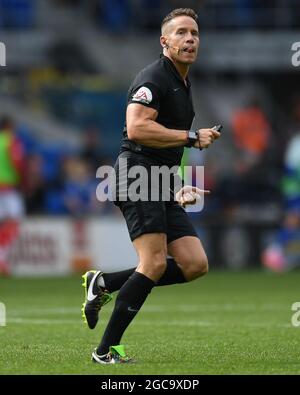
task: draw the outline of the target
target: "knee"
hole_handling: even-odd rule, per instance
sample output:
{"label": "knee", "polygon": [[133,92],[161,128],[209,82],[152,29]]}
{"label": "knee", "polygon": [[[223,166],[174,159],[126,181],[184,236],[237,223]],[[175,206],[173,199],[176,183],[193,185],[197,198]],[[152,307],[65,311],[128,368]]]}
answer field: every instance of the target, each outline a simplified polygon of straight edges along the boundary
{"label": "knee", "polygon": [[166,269],[167,265],[166,257],[166,253],[162,250],[162,251],[151,252],[151,254],[147,254],[147,255],[142,257],[138,266],[138,271],[140,271],[154,281],[158,281],[159,279],[164,273]]}
{"label": "knee", "polygon": [[199,258],[194,259],[186,266],[186,270],[184,272],[185,277],[187,281],[191,281],[195,279],[203,276],[207,274],[209,270],[209,266],[207,256],[206,258],[206,255]]}
{"label": "knee", "polygon": [[151,265],[154,272],[157,276],[162,276],[166,269],[167,263],[166,259],[166,255],[162,250],[161,252],[157,252],[152,255],[151,260]]}
{"label": "knee", "polygon": [[207,257],[205,256],[200,262],[198,265],[198,277],[199,277],[203,276],[207,274],[209,270],[209,266]]}

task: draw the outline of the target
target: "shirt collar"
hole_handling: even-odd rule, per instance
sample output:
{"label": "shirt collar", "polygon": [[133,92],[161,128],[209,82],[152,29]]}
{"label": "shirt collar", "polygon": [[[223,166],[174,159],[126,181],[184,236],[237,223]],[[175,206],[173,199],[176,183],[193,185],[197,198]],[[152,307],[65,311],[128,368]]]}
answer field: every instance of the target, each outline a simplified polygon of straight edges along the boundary
{"label": "shirt collar", "polygon": [[173,73],[176,77],[178,79],[183,83],[185,87],[189,88],[191,84],[187,75],[186,80],[187,85],[186,86],[182,77],[179,73],[171,59],[170,59],[166,56],[162,54],[160,54],[160,58],[162,58],[166,65],[167,64],[169,66]]}

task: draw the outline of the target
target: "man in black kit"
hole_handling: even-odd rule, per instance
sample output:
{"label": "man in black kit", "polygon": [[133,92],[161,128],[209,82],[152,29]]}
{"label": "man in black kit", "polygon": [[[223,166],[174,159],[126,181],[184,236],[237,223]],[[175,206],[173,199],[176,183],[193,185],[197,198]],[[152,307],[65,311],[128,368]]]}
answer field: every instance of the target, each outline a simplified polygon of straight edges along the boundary
{"label": "man in black kit", "polygon": [[[131,239],[139,257],[138,267],[115,273],[103,273],[99,271],[89,271],[84,275],[85,301],[83,308],[83,314],[91,330],[97,325],[99,309],[111,299],[111,293],[119,289],[114,309],[99,346],[92,354],[92,361],[102,364],[127,363],[132,360],[125,355],[124,347],[120,343],[121,337],[142,306],[154,286],[166,285],[187,282],[204,275],[208,272],[208,261],[201,243],[182,205],[195,203],[195,194],[200,191],[194,188],[178,199],[151,201],[135,201],[118,199],[116,203],[120,208],[126,221]],[[184,147],[207,148],[221,135],[216,129],[206,129],[190,130],[194,116],[190,82],[188,78],[189,66],[195,62],[199,45],[199,34],[196,13],[191,9],[182,8],[174,10],[164,18],[162,24],[160,42],[163,48],[163,55],[139,73],[129,88],[126,120],[120,152],[114,169],[118,170],[122,159],[127,159],[128,168],[137,165],[142,165],[149,170],[153,166],[179,166],[182,158]]]}

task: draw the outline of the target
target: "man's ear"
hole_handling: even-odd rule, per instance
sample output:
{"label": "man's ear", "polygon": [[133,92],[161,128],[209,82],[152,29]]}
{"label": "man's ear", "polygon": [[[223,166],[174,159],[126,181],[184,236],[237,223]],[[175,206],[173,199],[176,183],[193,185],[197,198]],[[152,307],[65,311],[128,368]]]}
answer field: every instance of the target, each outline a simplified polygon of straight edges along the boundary
{"label": "man's ear", "polygon": [[168,46],[167,39],[165,36],[161,36],[160,39],[160,43],[163,48],[166,48]]}

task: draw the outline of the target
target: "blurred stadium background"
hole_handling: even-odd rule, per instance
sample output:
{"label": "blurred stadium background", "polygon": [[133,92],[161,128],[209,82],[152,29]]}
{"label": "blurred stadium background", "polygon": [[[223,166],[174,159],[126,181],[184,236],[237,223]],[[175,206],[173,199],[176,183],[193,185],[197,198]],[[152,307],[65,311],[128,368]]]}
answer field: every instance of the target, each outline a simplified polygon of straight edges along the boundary
{"label": "blurred stadium background", "polygon": [[[186,164],[205,165],[205,186],[213,192],[205,202],[204,212],[193,214],[193,220],[206,248],[212,268],[245,269],[265,265],[278,272],[300,265],[300,68],[292,65],[292,44],[300,40],[300,9],[298,0],[276,0],[265,2],[253,0],[26,0],[0,0],[0,41],[6,45],[6,67],[0,67],[0,117],[1,121],[0,154],[1,165],[0,174],[0,271],[17,275],[57,275],[83,271],[87,268],[100,266],[109,271],[136,264],[136,258],[128,238],[125,223],[112,203],[96,202],[95,190],[98,183],[95,174],[100,165],[113,163],[118,150],[124,120],[127,89],[132,79],[139,70],[159,56],[160,21],[174,7],[192,7],[198,12],[201,35],[201,46],[198,62],[191,68],[197,127],[206,127],[221,123],[225,126],[222,138],[212,149],[202,152],[191,150],[187,153]],[[7,166],[5,155],[9,151],[13,158],[13,168]],[[8,215],[11,209],[16,214],[13,221]]]}

